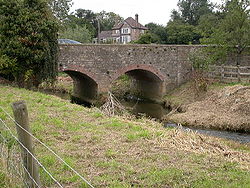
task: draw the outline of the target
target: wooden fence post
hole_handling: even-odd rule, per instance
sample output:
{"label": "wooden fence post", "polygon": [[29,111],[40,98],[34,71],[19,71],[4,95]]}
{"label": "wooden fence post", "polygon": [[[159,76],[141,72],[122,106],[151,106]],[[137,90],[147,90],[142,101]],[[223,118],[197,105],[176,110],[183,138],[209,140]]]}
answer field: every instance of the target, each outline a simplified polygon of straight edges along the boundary
{"label": "wooden fence post", "polygon": [[237,74],[238,82],[241,82],[241,74],[240,67],[241,66],[237,65]]}
{"label": "wooden fence post", "polygon": [[223,64],[221,67],[221,80],[219,81],[223,82],[225,77],[225,73],[224,75],[225,69]]}
{"label": "wooden fence post", "polygon": [[[38,170],[37,162],[33,159],[32,155],[34,155],[32,139],[30,135],[26,132],[30,132],[29,123],[28,113],[25,101],[19,101],[12,104],[12,107],[16,123],[16,128],[19,140],[24,146],[20,146],[22,151],[22,155],[24,167],[28,170],[25,173],[25,178],[29,187],[36,187],[41,185]],[[31,151],[28,154],[27,150]]]}

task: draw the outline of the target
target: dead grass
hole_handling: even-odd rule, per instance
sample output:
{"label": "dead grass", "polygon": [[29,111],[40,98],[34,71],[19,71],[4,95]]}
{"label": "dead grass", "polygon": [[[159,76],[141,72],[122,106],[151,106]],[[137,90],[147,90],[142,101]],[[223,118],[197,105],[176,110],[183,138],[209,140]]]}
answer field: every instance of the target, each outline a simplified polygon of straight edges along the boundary
{"label": "dead grass", "polygon": [[[26,100],[30,116],[31,126],[33,133],[65,159],[69,161],[74,167],[96,187],[220,187],[245,187],[250,186],[249,178],[250,162],[250,148],[246,146],[236,146],[225,140],[197,134],[193,132],[183,132],[178,129],[165,129],[161,124],[145,118],[137,119],[132,116],[118,116],[108,117],[95,108],[90,109],[69,103],[57,97],[49,96],[36,92],[29,91],[6,86],[0,86],[0,105],[11,113],[10,104],[17,100]],[[65,186],[71,187],[75,187],[79,185],[79,180],[62,165],[53,159],[48,152],[41,147],[37,145],[36,150],[37,155]],[[49,187],[49,180],[42,176],[44,184]],[[8,119],[0,110],[0,118]]]}
{"label": "dead grass", "polygon": [[237,131],[243,131],[250,132],[250,86],[234,85],[236,86],[228,86],[224,88],[209,91],[204,98],[199,101],[194,102],[186,105],[184,113],[177,113],[173,114],[169,117],[169,120],[184,124],[185,125],[199,127],[228,130]]}

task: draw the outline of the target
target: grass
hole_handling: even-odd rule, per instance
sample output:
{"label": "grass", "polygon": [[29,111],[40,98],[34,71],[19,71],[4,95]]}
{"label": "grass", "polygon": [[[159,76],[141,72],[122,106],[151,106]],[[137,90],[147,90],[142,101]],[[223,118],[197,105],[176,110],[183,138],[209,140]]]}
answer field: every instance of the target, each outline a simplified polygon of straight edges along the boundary
{"label": "grass", "polygon": [[[177,129],[166,129],[160,124],[144,117],[140,119],[132,117],[108,117],[104,115],[96,108],[85,108],[81,106],[70,103],[57,97],[7,86],[0,86],[0,105],[12,115],[11,103],[18,100],[25,100],[27,104],[29,113],[31,129],[35,136],[51,147],[58,154],[96,187],[216,187],[250,187],[250,183],[249,179],[250,173],[250,148],[248,145],[236,144],[233,142],[197,134],[190,132],[183,132]],[[71,172],[67,166],[61,163],[48,151],[36,143],[35,150],[37,156],[43,164],[64,186],[71,187],[88,187],[83,183]],[[11,187],[9,178],[0,169],[0,187]],[[40,169],[40,176],[45,187],[54,187],[53,183],[49,177]],[[15,127],[9,120],[5,114],[0,110],[0,117],[7,122],[14,131]]]}

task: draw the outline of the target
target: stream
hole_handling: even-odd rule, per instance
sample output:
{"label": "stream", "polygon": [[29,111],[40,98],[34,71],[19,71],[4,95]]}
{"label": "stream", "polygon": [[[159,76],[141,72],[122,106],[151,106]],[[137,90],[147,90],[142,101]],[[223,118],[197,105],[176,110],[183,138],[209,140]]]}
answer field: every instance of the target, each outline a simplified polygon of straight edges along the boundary
{"label": "stream", "polygon": [[249,143],[250,143],[250,134],[248,133],[243,133],[227,131],[218,130],[206,129],[195,128],[182,126],[183,127],[179,127],[177,124],[171,123],[166,123],[165,122],[164,127],[168,127],[179,128],[183,130],[183,131],[187,131],[190,130],[195,131],[202,134],[217,137],[224,138],[230,140],[236,141],[244,144]]}
{"label": "stream", "polygon": [[[143,114],[147,114],[146,115],[154,118],[159,119],[165,114],[169,113],[169,110],[165,109],[164,109],[162,105],[150,102],[146,102],[141,100],[136,102],[132,100],[127,100],[121,102],[125,107],[129,108],[131,112],[137,115]],[[250,134],[248,133],[230,132],[232,131],[215,130],[209,129],[195,128],[182,126],[181,129],[184,131],[191,130],[195,131],[199,133],[211,136],[223,138],[227,139],[246,144],[246,143],[250,143]],[[43,91],[39,91],[47,94],[54,95],[66,100],[70,100],[70,96],[68,93],[64,93],[49,91],[45,90]],[[164,123],[163,126],[166,127],[180,128],[180,127],[175,124],[171,123]]]}

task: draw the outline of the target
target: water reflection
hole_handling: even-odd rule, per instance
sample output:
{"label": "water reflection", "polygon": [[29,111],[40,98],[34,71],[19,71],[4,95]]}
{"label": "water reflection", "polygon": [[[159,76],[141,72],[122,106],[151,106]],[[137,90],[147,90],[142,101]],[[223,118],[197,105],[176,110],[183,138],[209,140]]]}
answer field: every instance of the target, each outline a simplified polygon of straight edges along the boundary
{"label": "water reflection", "polygon": [[133,113],[137,115],[138,114],[146,114],[148,116],[153,117],[151,118],[161,119],[164,113],[164,110],[162,106],[158,104],[139,102],[134,106]]}

